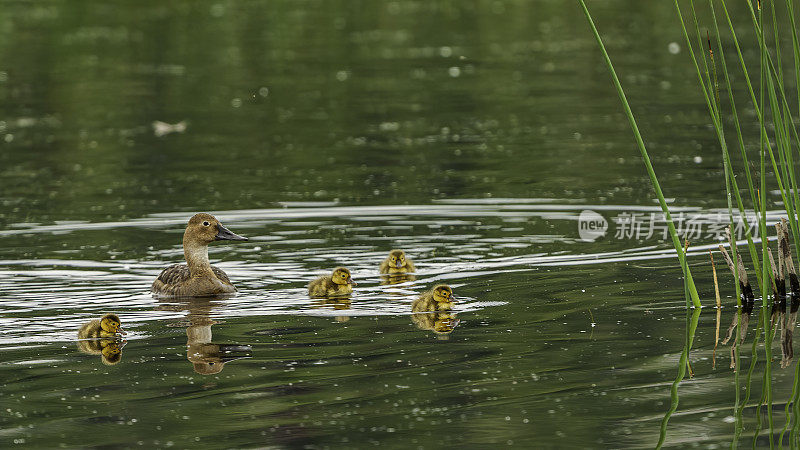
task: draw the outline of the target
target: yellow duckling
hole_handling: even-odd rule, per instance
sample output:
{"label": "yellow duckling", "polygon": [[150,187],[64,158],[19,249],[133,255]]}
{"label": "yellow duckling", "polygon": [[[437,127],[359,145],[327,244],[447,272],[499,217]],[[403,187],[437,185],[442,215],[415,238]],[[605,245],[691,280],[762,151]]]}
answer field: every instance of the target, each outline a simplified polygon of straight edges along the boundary
{"label": "yellow duckling", "polygon": [[119,317],[115,314],[106,314],[100,319],[95,319],[81,326],[78,332],[79,339],[92,339],[116,337],[122,334],[127,334],[121,327],[121,323]]}
{"label": "yellow duckling", "polygon": [[402,250],[395,249],[391,251],[385,260],[380,265],[380,274],[403,274],[411,272],[415,272],[415,267],[412,261],[408,258]]}
{"label": "yellow duckling", "polygon": [[175,264],[164,269],[152,285],[151,291],[159,296],[168,297],[198,297],[232,293],[236,291],[225,272],[210,264],[208,256],[208,244],[214,241],[221,240],[246,241],[245,237],[237,235],[226,228],[212,215],[204,213],[194,215],[189,221],[185,230],[183,240],[184,253],[187,264]]}
{"label": "yellow duckling", "polygon": [[455,298],[453,295],[452,290],[447,284],[441,284],[428,291],[421,294],[412,304],[412,312],[446,311],[451,310],[455,302]]}
{"label": "yellow duckling", "polygon": [[80,351],[87,354],[100,355],[103,363],[107,365],[115,365],[121,361],[121,351],[124,344],[120,335],[126,332],[122,330],[120,321],[118,316],[114,314],[106,314],[100,319],[95,319],[81,326],[78,332],[78,339],[77,346]]}
{"label": "yellow duckling", "polygon": [[333,271],[331,276],[322,276],[310,282],[308,286],[308,292],[310,297],[332,297],[345,296],[352,293],[352,286],[357,284],[352,280],[350,272],[347,268],[339,267]]}

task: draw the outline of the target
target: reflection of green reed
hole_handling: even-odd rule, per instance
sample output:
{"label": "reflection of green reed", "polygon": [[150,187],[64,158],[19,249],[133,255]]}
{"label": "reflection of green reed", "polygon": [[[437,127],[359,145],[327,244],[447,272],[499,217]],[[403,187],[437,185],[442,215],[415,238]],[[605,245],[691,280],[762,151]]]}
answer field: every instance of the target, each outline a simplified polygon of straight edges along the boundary
{"label": "reflection of green reed", "polygon": [[657,446],[659,449],[663,444],[665,439],[668,422],[671,416],[677,409],[679,401],[678,392],[678,386],[685,376],[689,353],[695,334],[696,329],[698,324],[701,310],[699,307],[692,310],[687,310],[686,341],[678,366],[678,374],[671,386],[670,390],[671,402],[670,407],[662,420],[659,439]]}
{"label": "reflection of green reed", "polygon": [[[754,434],[754,446],[762,426],[761,409],[766,404],[770,448],[774,445],[773,438],[771,352],[774,330],[770,323],[770,295],[772,268],[769,260],[766,215],[767,169],[771,168],[787,214],[796,249],[800,249],[800,231],[797,216],[800,201],[794,165],[793,144],[800,151],[800,142],[784,87],[784,78],[779,31],[782,26],[791,31],[791,52],[796,86],[800,86],[800,54],[793,0],[786,0],[781,16],[788,18],[788,24],[778,23],[775,2],[767,2],[769,9],[766,22],[760,1],[756,9],[751,2],[746,2],[759,50],[759,79],[757,96],[730,16],[724,1],[718,3],[722,13],[722,20],[718,19],[713,0],[708,0],[708,10],[710,14],[715,42],[722,42],[719,23],[726,25],[735,49],[737,59],[759,126],[759,179],[757,188],[750,172],[751,163],[748,158],[727,63],[722,46],[713,47],[710,30],[703,40],[693,0],[689,1],[694,37],[690,37],[678,0],[673,0],[691,60],[695,68],[699,83],[722,153],[728,209],[731,228],[735,229],[734,218],[743,221],[748,250],[755,270],[762,299],[762,308],[752,349],[753,357],[747,374],[745,396],[741,403],[739,393],[739,346],[734,339],[736,393],[735,400],[735,435],[732,447],[736,446],[743,429],[742,416],[750,397],[751,378],[757,362],[757,349],[761,329],[764,334],[765,361],[762,392],[756,411],[758,426]],[[683,270],[687,300],[699,307],[697,293],[659,185],[631,111],[609,57],[583,0],[579,0],[603,55],[631,126],[651,180],[669,225],[669,229]],[[733,122],[751,207],[757,214],[758,233],[761,243],[761,256],[750,232],[746,207],[740,192],[723,125],[726,118]],[[800,429],[800,365],[796,365],[791,397],[785,408],[786,421],[780,433],[779,446],[793,418],[789,440],[794,448]],[[662,422],[659,446],[665,441],[667,423],[678,404],[677,387],[685,374],[686,357],[691,348],[696,322],[687,323],[687,339],[678,369],[678,375],[671,389],[672,403]],[[717,81],[718,65],[726,87],[729,112],[723,112]],[[734,271],[737,305],[741,306],[738,272]],[[771,18],[772,36],[763,31]],[[732,245],[733,261],[738,259],[736,245]],[[741,328],[741,315],[737,313],[737,327]],[[797,104],[800,109],[800,89],[797,89]]]}

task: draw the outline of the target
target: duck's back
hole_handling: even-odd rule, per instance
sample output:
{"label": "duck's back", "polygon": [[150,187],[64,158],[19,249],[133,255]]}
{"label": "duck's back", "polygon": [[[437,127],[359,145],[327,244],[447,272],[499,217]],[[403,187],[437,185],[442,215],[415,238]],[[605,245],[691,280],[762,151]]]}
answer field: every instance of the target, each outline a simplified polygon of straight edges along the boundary
{"label": "duck's back", "polygon": [[78,335],[79,339],[96,339],[101,337],[100,333],[102,329],[101,326],[100,320],[94,319],[86,323],[81,326],[78,331]]}
{"label": "duck's back", "polygon": [[308,292],[311,297],[323,297],[328,295],[329,290],[334,289],[335,291],[336,285],[329,276],[322,276],[310,282],[308,286]]}
{"label": "duck's back", "polygon": [[213,273],[218,280],[225,286],[230,287],[217,292],[202,292],[191,285],[192,277],[188,265],[184,264],[174,264],[164,269],[151,286],[151,291],[156,294],[182,296],[188,296],[197,295],[197,296],[218,294],[229,292],[235,292],[235,288],[224,271],[215,266],[210,266]]}

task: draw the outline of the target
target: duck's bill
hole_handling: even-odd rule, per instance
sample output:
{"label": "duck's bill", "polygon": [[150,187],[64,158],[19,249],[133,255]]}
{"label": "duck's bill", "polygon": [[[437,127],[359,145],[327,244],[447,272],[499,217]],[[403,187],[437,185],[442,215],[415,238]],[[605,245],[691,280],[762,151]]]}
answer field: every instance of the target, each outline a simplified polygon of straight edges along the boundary
{"label": "duck's bill", "polygon": [[243,241],[247,241],[248,238],[238,235],[232,232],[221,224],[217,224],[218,231],[215,237],[215,240],[224,240]]}
{"label": "duck's bill", "polygon": [[122,335],[127,335],[127,333],[122,327],[118,327],[117,332],[118,333]]}
{"label": "duck's bill", "polygon": [[357,284],[354,280],[351,279],[353,278],[348,278],[348,284],[354,285],[358,285]]}
{"label": "duck's bill", "polygon": [[395,266],[396,264],[396,268],[401,268],[402,266],[402,262],[400,261],[396,261]]}

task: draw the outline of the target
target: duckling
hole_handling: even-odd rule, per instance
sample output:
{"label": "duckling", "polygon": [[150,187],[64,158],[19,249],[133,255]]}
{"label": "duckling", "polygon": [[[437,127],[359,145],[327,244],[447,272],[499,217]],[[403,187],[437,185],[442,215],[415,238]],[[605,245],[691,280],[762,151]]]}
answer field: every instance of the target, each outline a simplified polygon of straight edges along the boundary
{"label": "duckling", "polygon": [[121,359],[121,350],[125,342],[122,341],[121,334],[127,334],[121,327],[121,323],[119,317],[114,314],[106,314],[100,319],[95,319],[81,326],[78,332],[78,339],[77,346],[80,351],[87,354],[101,355],[102,362],[107,365],[113,365],[119,363]]}
{"label": "duckling", "polygon": [[95,319],[81,326],[78,332],[79,339],[92,339],[116,337],[122,334],[127,334],[121,327],[121,322],[119,318],[116,314],[106,314],[100,319]]}
{"label": "duckling", "polygon": [[330,297],[345,296],[352,293],[352,286],[357,284],[352,280],[350,272],[347,268],[339,267],[333,271],[331,276],[322,276],[310,282],[308,286],[308,292],[310,297]]}
{"label": "duckling", "polygon": [[407,258],[403,250],[394,249],[389,254],[385,260],[380,265],[380,274],[404,274],[410,272],[415,272],[415,267],[411,259]]}
{"label": "duckling", "polygon": [[421,294],[412,304],[412,312],[445,311],[452,309],[455,302],[455,298],[453,295],[452,290],[447,284],[441,284],[436,286],[432,289]]}
{"label": "duckling", "polygon": [[246,237],[235,234],[222,225],[214,216],[204,213],[197,213],[189,220],[183,238],[184,254],[187,264],[174,264],[164,269],[152,285],[151,290],[154,294],[164,297],[199,297],[233,293],[237,291],[225,272],[209,263],[208,254],[208,244],[214,241],[221,240],[246,241]]}

